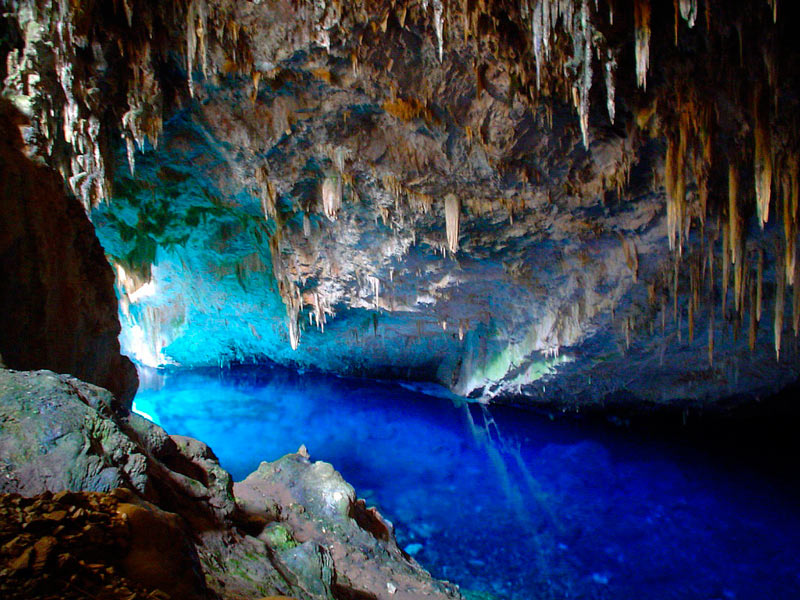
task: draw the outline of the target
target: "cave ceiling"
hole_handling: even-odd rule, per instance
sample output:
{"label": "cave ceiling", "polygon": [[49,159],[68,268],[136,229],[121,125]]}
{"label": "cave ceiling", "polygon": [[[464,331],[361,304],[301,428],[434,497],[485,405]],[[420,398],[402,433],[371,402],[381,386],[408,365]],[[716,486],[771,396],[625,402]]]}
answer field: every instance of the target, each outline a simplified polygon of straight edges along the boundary
{"label": "cave ceiling", "polygon": [[655,402],[706,401],[723,395],[767,393],[797,378],[800,373],[796,337],[800,323],[800,282],[797,278],[798,168],[798,52],[790,3],[770,1],[652,0],[399,1],[339,2],[194,0],[190,2],[5,0],[3,50],[7,55],[4,92],[29,119],[22,131],[30,154],[61,172],[68,189],[84,202],[116,273],[125,348],[146,364],[202,365],[267,360],[333,372],[437,381],[461,395],[586,405],[626,394]]}

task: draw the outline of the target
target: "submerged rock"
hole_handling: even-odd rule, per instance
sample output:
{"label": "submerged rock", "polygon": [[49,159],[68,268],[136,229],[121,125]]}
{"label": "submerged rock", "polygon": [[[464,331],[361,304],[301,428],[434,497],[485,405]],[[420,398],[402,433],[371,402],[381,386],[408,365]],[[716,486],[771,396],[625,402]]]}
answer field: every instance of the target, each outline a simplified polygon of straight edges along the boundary
{"label": "submerged rock", "polygon": [[[9,598],[50,598],[60,577],[75,575],[75,590],[94,572],[106,598],[135,598],[156,589],[174,598],[248,598],[289,596],[298,600],[334,600],[338,598],[461,598],[455,586],[434,580],[426,571],[397,547],[391,524],[357,498],[354,490],[328,463],[309,461],[307,453],[289,455],[273,463],[263,463],[256,472],[235,486],[208,446],[190,438],[168,435],[164,430],[117,404],[110,392],[67,376],[46,372],[0,371],[0,511],[9,511],[32,524],[0,524],[0,566],[11,584],[34,573],[48,575],[43,581],[26,583]],[[92,527],[76,538],[70,532],[74,520],[109,525],[97,530],[97,547],[88,547]],[[68,587],[64,598],[79,598]],[[24,516],[16,507],[34,507]]]}

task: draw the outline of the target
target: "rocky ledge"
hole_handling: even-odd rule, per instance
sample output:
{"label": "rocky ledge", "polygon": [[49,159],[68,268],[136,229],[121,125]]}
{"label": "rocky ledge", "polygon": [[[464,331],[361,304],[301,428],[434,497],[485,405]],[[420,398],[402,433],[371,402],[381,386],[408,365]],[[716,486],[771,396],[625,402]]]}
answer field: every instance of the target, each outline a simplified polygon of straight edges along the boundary
{"label": "rocky ledge", "polygon": [[76,379],[46,371],[26,372],[0,370],[0,593],[5,598],[115,598],[188,599],[288,597],[303,600],[462,598],[456,586],[436,580],[396,545],[392,525],[366,504],[328,463],[312,462],[303,448],[272,463],[264,463],[244,481],[235,484],[208,447],[197,440],[172,435],[118,404],[109,392]]}

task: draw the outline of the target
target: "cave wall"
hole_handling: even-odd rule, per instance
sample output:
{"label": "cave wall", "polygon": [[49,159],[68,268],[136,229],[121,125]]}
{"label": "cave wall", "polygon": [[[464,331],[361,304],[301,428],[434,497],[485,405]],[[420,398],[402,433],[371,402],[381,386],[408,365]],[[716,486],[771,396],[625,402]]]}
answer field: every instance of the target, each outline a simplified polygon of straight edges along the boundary
{"label": "cave wall", "polygon": [[65,194],[62,178],[47,166],[32,161],[26,154],[19,126],[25,126],[25,118],[5,100],[0,105],[0,263],[0,354],[6,367],[22,370],[47,369],[72,375],[110,390],[121,401],[130,403],[137,387],[137,376],[133,364],[121,354],[117,337],[120,331],[114,287],[114,275],[84,209],[76,198]]}

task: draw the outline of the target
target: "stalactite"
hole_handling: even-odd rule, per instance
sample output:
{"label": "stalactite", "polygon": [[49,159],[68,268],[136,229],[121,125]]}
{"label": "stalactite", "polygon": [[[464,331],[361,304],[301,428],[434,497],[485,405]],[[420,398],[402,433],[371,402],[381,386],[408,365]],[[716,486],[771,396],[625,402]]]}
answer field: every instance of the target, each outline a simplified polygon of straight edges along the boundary
{"label": "stalactite", "polygon": [[581,10],[581,29],[583,45],[583,53],[580,57],[581,63],[581,72],[579,78],[579,104],[578,109],[584,148],[589,149],[588,134],[588,123],[590,103],[590,92],[592,84],[592,46],[593,30],[590,19],[588,0],[583,0]]}
{"label": "stalactite", "polygon": [[377,277],[371,276],[368,279],[371,285],[374,300],[374,304],[375,310],[380,310],[380,281]]}
{"label": "stalactite", "polygon": [[680,256],[674,258],[673,265],[672,290],[673,310],[673,321],[677,322],[679,314],[678,310],[679,288]]}
{"label": "stalactite", "polygon": [[756,304],[755,308],[756,316],[756,320],[760,322],[762,313],[763,295],[763,279],[764,259],[763,250],[759,248],[758,253],[757,271],[756,282]]}
{"label": "stalactite", "polygon": [[794,222],[797,223],[800,218],[800,214],[798,214],[798,204],[800,201],[800,158],[797,153],[792,153],[788,160],[788,165],[790,176],[791,211]]}
{"label": "stalactite", "polygon": [[800,269],[800,265],[796,261],[795,266],[795,283],[793,287],[793,297],[792,301],[793,305],[793,314],[792,321],[794,334],[796,338],[800,332],[800,281],[798,278]]}
{"label": "stalactite", "polygon": [[781,340],[782,335],[784,314],[786,281],[784,277],[780,275],[783,270],[783,259],[779,253],[776,268],[776,286],[774,312],[774,336],[776,356],[776,360],[780,360]]}
{"label": "stalactite", "polygon": [[277,217],[277,192],[275,187],[270,179],[268,171],[266,167],[261,167],[256,172],[255,178],[260,188],[260,198],[262,210],[265,220],[274,219]]}
{"label": "stalactite", "polygon": [[623,326],[626,347],[626,351],[630,349],[631,339],[631,335],[630,316],[625,318]]}
{"label": "stalactite", "polygon": [[605,83],[607,95],[607,109],[612,125],[615,121],[616,104],[615,101],[615,73],[617,66],[617,62],[610,48],[607,52],[607,58],[604,64],[605,72]]}
{"label": "stalactite", "polygon": [[695,24],[698,11],[697,4],[697,0],[680,0],[680,13],[684,20],[686,20],[690,28],[693,28]]}
{"label": "stalactite", "polygon": [[739,257],[739,262],[733,266],[734,274],[734,299],[735,307],[738,316],[741,316],[744,310],[745,280],[745,261],[741,255]]}
{"label": "stalactite", "polygon": [[785,266],[783,276],[785,277],[787,285],[791,285],[794,283],[795,263],[796,251],[795,253],[796,237],[796,226],[790,212],[790,199],[788,194],[784,192],[783,197],[784,242],[784,264]]}
{"label": "stalactite", "polygon": [[626,265],[631,272],[633,277],[634,283],[638,282],[639,259],[638,250],[635,241],[631,240],[630,243],[619,233]]}
{"label": "stalactite", "polygon": [[442,0],[432,0],[433,10],[434,14],[433,18],[437,41],[437,48],[439,61],[442,63],[443,59],[444,31],[443,33],[444,25],[444,8]]}
{"label": "stalactite", "polygon": [[682,117],[680,130],[677,143],[673,136],[668,138],[665,165],[665,183],[667,199],[667,218],[668,240],[670,250],[677,250],[679,254],[682,253],[684,231],[686,185],[685,170],[685,162],[688,131],[688,123]]}
{"label": "stalactite", "polygon": [[749,326],[748,343],[751,353],[754,351],[757,334],[757,327],[758,323],[757,314],[757,306],[756,308],[757,298],[756,285],[752,282],[749,288],[750,309],[749,318]]}
{"label": "stalactite", "polygon": [[323,211],[330,221],[335,221],[342,202],[342,180],[340,176],[336,175],[329,175],[324,178],[322,189],[322,195]]}
{"label": "stalactite", "polygon": [[714,323],[715,319],[714,314],[714,305],[709,303],[708,335],[708,344],[707,351],[709,367],[713,367],[714,341]]}
{"label": "stalactite", "polygon": [[133,137],[129,132],[122,133],[126,143],[126,150],[130,173],[133,178],[135,174],[135,143]]}
{"label": "stalactite", "polygon": [[634,5],[635,39],[635,57],[637,82],[638,86],[646,90],[647,84],[647,74],[649,67],[650,38],[651,34],[650,25],[651,13],[650,0],[635,0]]}
{"label": "stalactite", "polygon": [[460,214],[460,201],[453,193],[445,195],[445,212],[446,230],[448,247],[451,253],[456,253],[458,249]]}
{"label": "stalactite", "polygon": [[730,236],[731,263],[736,264],[739,258],[741,231],[741,221],[739,213],[739,207],[738,188],[739,184],[738,169],[732,161],[729,165],[728,184],[728,188],[729,192],[728,197],[728,215],[729,219],[728,224],[728,229]]}
{"label": "stalactite", "polygon": [[723,233],[723,248],[722,279],[722,283],[721,287],[722,291],[722,314],[724,319],[726,313],[727,294],[729,282],[730,256],[730,242],[729,227],[728,223],[723,223],[722,229]]}
{"label": "stalactite", "polygon": [[773,23],[777,23],[778,0],[767,0],[767,4],[770,5],[772,12],[773,19]]}
{"label": "stalactite", "polygon": [[773,164],[771,137],[768,120],[761,115],[760,100],[760,93],[756,91],[754,103],[754,116],[755,120],[754,135],[754,165],[756,198],[759,223],[761,227],[768,221],[770,205]]}

